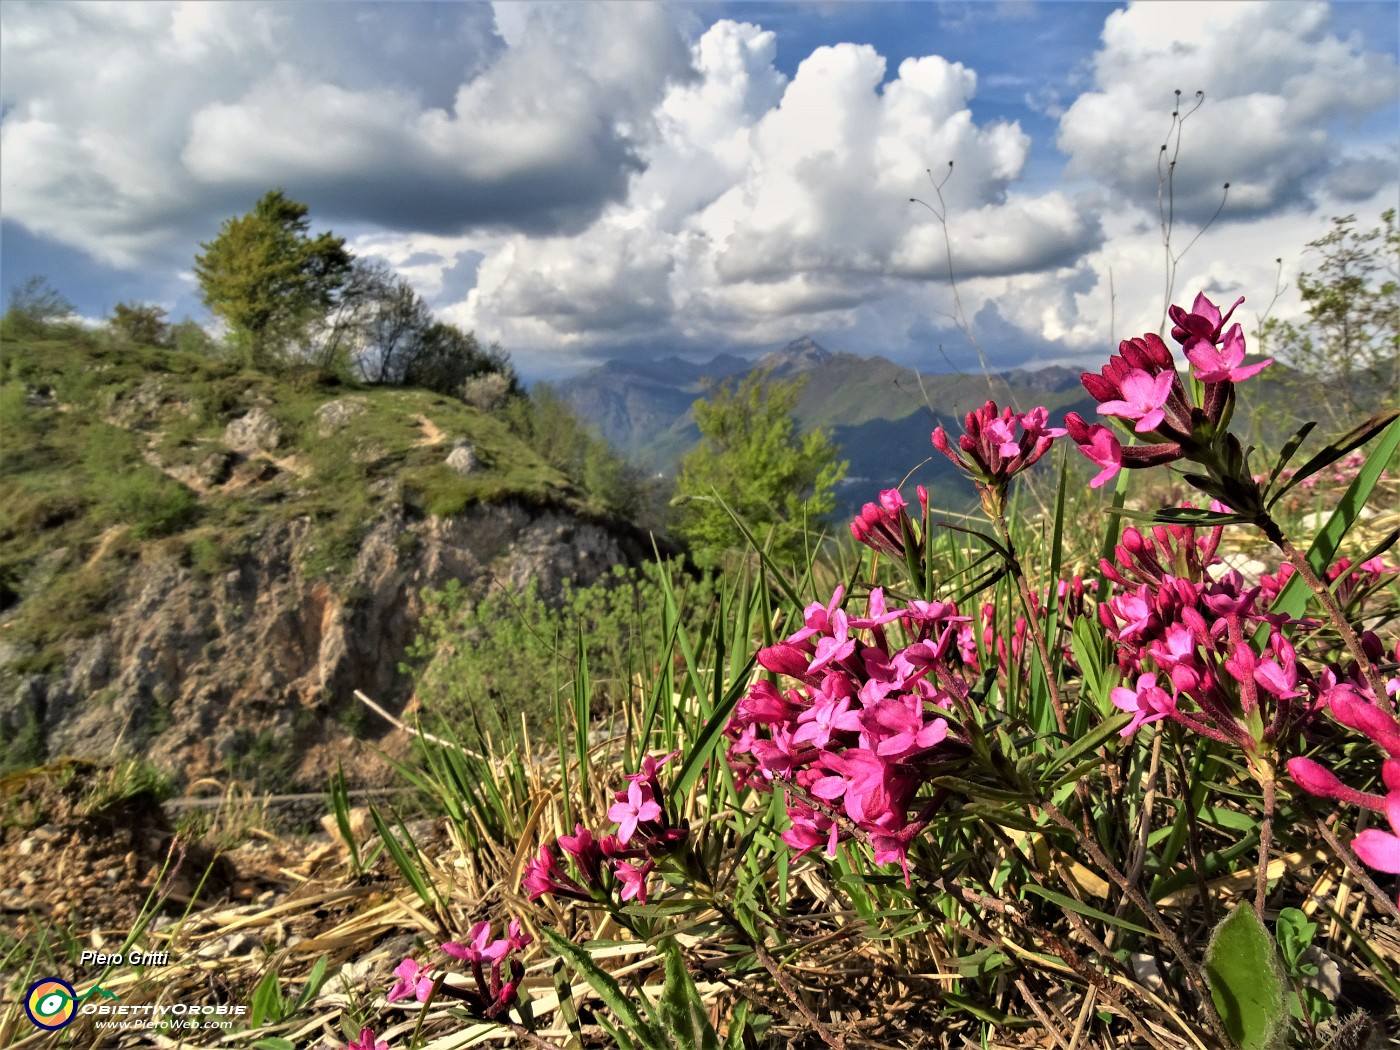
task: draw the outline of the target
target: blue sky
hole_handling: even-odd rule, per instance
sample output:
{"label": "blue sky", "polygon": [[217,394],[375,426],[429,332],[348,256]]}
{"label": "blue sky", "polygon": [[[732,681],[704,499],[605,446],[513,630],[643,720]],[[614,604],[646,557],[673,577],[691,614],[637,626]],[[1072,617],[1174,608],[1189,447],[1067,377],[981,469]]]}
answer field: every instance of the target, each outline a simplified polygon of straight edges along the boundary
{"label": "blue sky", "polygon": [[[610,356],[753,352],[800,336],[929,368],[971,365],[979,349],[995,366],[1094,360],[1113,339],[1155,328],[1163,310],[1155,152],[1169,129],[1173,87],[1207,96],[1185,124],[1177,182],[1179,252],[1232,183],[1223,215],[1178,264],[1177,300],[1204,289],[1264,306],[1273,295],[1276,256],[1291,278],[1331,215],[1352,212],[1373,223],[1400,198],[1397,3],[1171,3],[997,2],[373,4],[205,3],[74,4],[9,0],[0,8],[0,273],[6,290],[43,273],[89,318],[136,298],[206,320],[189,268],[198,244],[273,185],[310,204],[312,221],[400,269],[443,317],[503,343],[529,377],[562,376]],[[907,198],[933,198],[923,168],[945,173],[947,228]],[[972,346],[956,319],[945,267],[950,247]],[[1296,294],[1286,288],[1273,312],[1297,312]]]}

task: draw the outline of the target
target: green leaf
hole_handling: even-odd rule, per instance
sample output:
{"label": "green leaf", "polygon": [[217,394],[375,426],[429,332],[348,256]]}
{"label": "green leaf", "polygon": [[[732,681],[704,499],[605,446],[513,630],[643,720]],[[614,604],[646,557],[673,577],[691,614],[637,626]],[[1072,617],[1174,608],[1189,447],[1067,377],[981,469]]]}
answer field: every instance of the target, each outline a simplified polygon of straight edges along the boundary
{"label": "green leaf", "polygon": [[325,981],[328,962],[328,957],[322,956],[317,959],[303,987],[289,1013],[297,1013],[312,1000],[320,990]]}
{"label": "green leaf", "polygon": [[1048,774],[1106,743],[1119,733],[1131,720],[1130,712],[1121,711],[1101,722],[1096,728],[1073,743],[1051,753],[1048,761],[1043,770],[1043,774]]}
{"label": "green leaf", "polygon": [[559,1004],[557,1012],[568,1030],[569,1034],[565,1043],[565,1050],[582,1050],[582,1035],[579,1017],[573,1003],[573,991],[568,979],[567,968],[563,959],[557,959],[552,968],[552,977]]}
{"label": "green leaf", "polygon": [[747,679],[754,664],[753,656],[744,665],[742,673],[733,681],[685,756],[671,792],[672,799],[682,799],[700,775],[713,752],[724,741],[723,732],[733,708],[747,691]]}
{"label": "green leaf", "polygon": [[1290,907],[1281,910],[1276,923],[1276,939],[1286,967],[1290,972],[1297,972],[1299,960],[1311,944],[1318,925],[1309,921],[1304,913],[1299,909]]}
{"label": "green leaf", "polygon": [[1296,485],[1352,451],[1373,438],[1400,417],[1400,411],[1392,411],[1375,414],[1333,443],[1329,445],[1298,469],[1292,478],[1276,492],[1269,502],[1270,507]]}
{"label": "green leaf", "polygon": [[[1264,488],[1266,493],[1271,489],[1281,473],[1308,435],[1317,424],[1313,421],[1308,421],[1290,437],[1281,450],[1280,454]],[[1270,507],[1273,501],[1269,502]]]}
{"label": "green leaf", "polygon": [[747,1000],[741,999],[736,1003],[729,1019],[728,1033],[724,1045],[724,1050],[743,1050],[744,1044],[743,1034],[749,1027],[749,1004]]}
{"label": "green leaf", "polygon": [[682,952],[675,940],[667,936],[658,946],[665,960],[666,982],[658,1004],[659,1021],[674,1041],[678,1050],[720,1050],[719,1035],[709,1021],[705,1005],[685,966]]}
{"label": "green leaf", "polygon": [[1231,1038],[1243,1050],[1269,1050],[1280,1045],[1286,1031],[1288,1013],[1284,992],[1284,982],[1273,940],[1248,902],[1241,902],[1214,931],[1207,949],[1204,970],[1214,1003]]}
{"label": "green leaf", "polygon": [[267,1023],[276,1023],[282,1020],[285,1012],[278,975],[275,970],[269,970],[254,990],[251,1001],[250,1019],[253,1029],[262,1027]]}
{"label": "green leaf", "polygon": [[[1306,557],[1315,572],[1322,574],[1331,562],[1343,538],[1360,514],[1391,458],[1400,446],[1400,424],[1392,424],[1369,455],[1365,463],[1341,498],[1332,514],[1314,539]],[[1281,613],[1297,619],[1306,611],[1311,591],[1301,574],[1295,572],[1289,579],[1271,607],[1270,613]],[[1260,645],[1270,629],[1266,623],[1256,634],[1255,641]]]}
{"label": "green leaf", "polygon": [[1081,915],[1146,936],[1153,937],[1158,936],[1148,928],[1130,922],[1089,906],[1067,895],[1030,883],[1024,887],[1026,891],[1046,899],[1066,910]]}
{"label": "green leaf", "polygon": [[265,1037],[254,1042],[251,1045],[254,1050],[296,1050],[295,1044],[290,1040],[280,1037]]}
{"label": "green leaf", "polygon": [[588,951],[546,927],[542,932],[554,952],[565,960],[573,970],[582,976],[619,1020],[624,1031],[650,1050],[673,1050],[639,1013],[632,998],[625,994],[614,978],[595,963]]}

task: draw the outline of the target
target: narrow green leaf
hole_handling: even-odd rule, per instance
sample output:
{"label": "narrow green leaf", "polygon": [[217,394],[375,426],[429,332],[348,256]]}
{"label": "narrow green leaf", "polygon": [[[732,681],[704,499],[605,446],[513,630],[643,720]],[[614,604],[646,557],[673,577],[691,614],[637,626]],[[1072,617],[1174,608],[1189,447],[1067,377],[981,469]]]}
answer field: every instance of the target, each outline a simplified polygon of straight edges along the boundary
{"label": "narrow green leaf", "polygon": [[565,1050],[582,1050],[583,1043],[580,1021],[573,1002],[573,990],[568,978],[568,971],[563,958],[557,960],[552,968],[552,977],[559,1004],[557,1012],[568,1030],[569,1034],[565,1043]]}
{"label": "narrow green leaf", "polygon": [[1062,908],[1083,916],[1146,936],[1153,937],[1159,936],[1150,929],[1091,907],[1069,896],[1029,882],[1024,887],[1026,891],[1046,899]]}
{"label": "narrow green leaf", "polygon": [[723,732],[732,711],[747,690],[747,680],[756,659],[751,656],[745,664],[742,673],[731,683],[687,753],[679,770],[671,793],[673,798],[678,800],[683,798],[700,775],[714,751],[724,739]]}
{"label": "narrow green leaf", "polygon": [[728,1030],[724,1045],[724,1050],[743,1050],[744,1044],[744,1033],[749,1027],[749,1004],[747,1000],[739,999],[731,1013],[728,1024]]}
{"label": "narrow green leaf", "polygon": [[1106,719],[1090,732],[1071,744],[1052,752],[1043,770],[1043,774],[1047,775],[1062,766],[1076,760],[1083,755],[1101,746],[1120,733],[1132,718],[1129,712],[1122,711]]}
{"label": "narrow green leaf", "polygon": [[317,959],[290,1012],[294,1014],[298,1012],[310,1002],[320,990],[325,981],[328,962],[328,956],[322,956]]}
{"label": "narrow green leaf", "polygon": [[1304,480],[1340,459],[1373,438],[1400,417],[1400,411],[1393,410],[1376,414],[1364,421],[1337,441],[1329,445],[1298,469],[1288,483],[1282,486],[1270,501],[1270,507],[1290,490]]}
{"label": "narrow green leaf", "polygon": [[719,1050],[719,1036],[709,1020],[704,1002],[685,967],[683,953],[674,939],[667,936],[658,946],[665,960],[666,981],[658,1006],[660,1024],[672,1038],[678,1050]]}
{"label": "narrow green leaf", "polygon": [[1248,902],[1240,902],[1213,932],[1206,954],[1204,969],[1213,1000],[1228,1033],[1240,1050],[1269,1050],[1279,1044],[1288,1023],[1284,981],[1273,940]]}
{"label": "narrow green leaf", "polygon": [[[1390,460],[1400,446],[1400,423],[1392,423],[1346,490],[1329,519],[1318,533],[1307,554],[1307,561],[1318,574],[1323,574],[1335,555],[1344,536],[1359,516]],[[1289,579],[1271,607],[1270,611],[1298,618],[1306,611],[1311,591],[1301,574],[1295,572]],[[1256,644],[1262,643],[1269,629],[1266,623],[1256,634]]]}
{"label": "narrow green leaf", "polygon": [[[1316,425],[1316,421],[1308,421],[1290,437],[1281,449],[1280,454],[1264,488],[1266,494],[1271,489],[1286,466],[1308,435]],[[1270,507],[1273,501],[1269,500]]]}
{"label": "narrow green leaf", "polygon": [[552,930],[545,928],[542,932],[554,952],[565,960],[573,970],[582,976],[619,1020],[626,1032],[633,1036],[650,1050],[671,1050],[638,1011],[632,998],[625,994],[612,976],[596,964],[587,951]]}
{"label": "narrow green leaf", "polygon": [[269,970],[254,990],[250,1006],[250,1020],[253,1028],[259,1028],[268,1023],[276,1023],[283,1018],[282,999],[278,975],[275,970]]}

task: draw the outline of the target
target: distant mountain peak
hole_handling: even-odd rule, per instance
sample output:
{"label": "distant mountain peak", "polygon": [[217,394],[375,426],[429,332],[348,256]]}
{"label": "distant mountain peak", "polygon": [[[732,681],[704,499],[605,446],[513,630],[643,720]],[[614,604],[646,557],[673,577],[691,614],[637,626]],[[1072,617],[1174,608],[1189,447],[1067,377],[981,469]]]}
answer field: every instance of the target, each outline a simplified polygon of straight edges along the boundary
{"label": "distant mountain peak", "polygon": [[805,371],[819,366],[831,360],[834,355],[815,341],[810,336],[804,335],[765,355],[758,362],[758,367],[786,371]]}

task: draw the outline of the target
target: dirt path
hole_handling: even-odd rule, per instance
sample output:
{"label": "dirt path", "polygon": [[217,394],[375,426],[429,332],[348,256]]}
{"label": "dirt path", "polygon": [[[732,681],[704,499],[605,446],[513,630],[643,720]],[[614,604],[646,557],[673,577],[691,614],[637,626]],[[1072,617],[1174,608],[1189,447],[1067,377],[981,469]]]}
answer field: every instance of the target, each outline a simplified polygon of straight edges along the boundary
{"label": "dirt path", "polygon": [[425,415],[419,413],[414,416],[422,431],[422,438],[414,444],[419,447],[439,445],[445,441],[446,435],[434,422]]}

